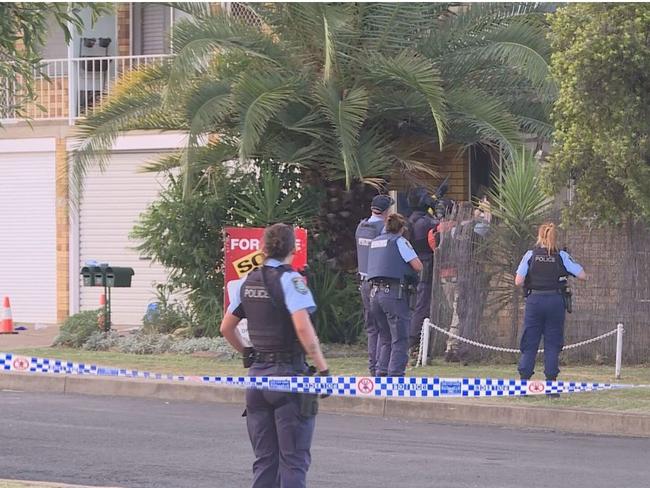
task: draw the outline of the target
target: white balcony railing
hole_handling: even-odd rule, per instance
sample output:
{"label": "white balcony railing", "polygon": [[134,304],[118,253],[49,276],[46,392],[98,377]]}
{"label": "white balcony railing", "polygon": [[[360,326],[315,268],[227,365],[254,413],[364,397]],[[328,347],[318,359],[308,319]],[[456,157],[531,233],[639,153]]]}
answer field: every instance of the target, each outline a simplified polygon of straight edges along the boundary
{"label": "white balcony railing", "polygon": [[[25,110],[27,117],[32,120],[66,120],[71,124],[99,106],[102,100],[112,94],[116,81],[125,73],[135,69],[160,63],[170,55],[149,55],[145,56],[125,56],[68,58],[43,60],[39,69],[35,69],[35,89],[36,99],[34,103],[29,103]],[[3,123],[18,121],[14,107],[17,99],[15,90],[5,82],[0,88],[0,117]]]}

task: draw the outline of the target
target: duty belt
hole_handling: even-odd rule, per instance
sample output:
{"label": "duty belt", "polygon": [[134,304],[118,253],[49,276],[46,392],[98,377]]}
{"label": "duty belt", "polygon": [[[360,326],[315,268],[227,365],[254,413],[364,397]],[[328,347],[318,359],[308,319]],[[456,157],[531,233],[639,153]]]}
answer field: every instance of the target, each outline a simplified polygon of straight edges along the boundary
{"label": "duty belt", "polygon": [[402,283],[399,280],[386,278],[374,278],[369,280],[372,285],[382,287],[398,286]]}
{"label": "duty belt", "polygon": [[543,290],[537,290],[533,289],[529,292],[532,294],[547,295],[561,294],[562,290],[561,289]]}
{"label": "duty belt", "polygon": [[284,363],[289,364],[293,363],[298,360],[304,361],[304,354],[300,352],[262,352],[256,351],[254,355],[254,362]]}

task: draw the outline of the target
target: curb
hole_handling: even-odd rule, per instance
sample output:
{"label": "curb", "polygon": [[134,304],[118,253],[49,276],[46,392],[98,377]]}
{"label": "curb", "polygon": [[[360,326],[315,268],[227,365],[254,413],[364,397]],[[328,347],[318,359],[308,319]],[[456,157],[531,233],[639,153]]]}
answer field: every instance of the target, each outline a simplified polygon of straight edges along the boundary
{"label": "curb", "polygon": [[[439,400],[384,399],[343,397],[331,397],[320,403],[322,412],[476,425],[487,425],[514,428],[527,428],[567,432],[623,436],[650,437],[650,415],[586,410],[471,403],[467,398],[455,401]],[[5,390],[75,394],[136,397],[178,401],[198,401],[244,405],[245,391],[240,389],[206,385],[146,380],[73,376],[51,376],[39,374],[11,372],[0,374],[0,390]]]}

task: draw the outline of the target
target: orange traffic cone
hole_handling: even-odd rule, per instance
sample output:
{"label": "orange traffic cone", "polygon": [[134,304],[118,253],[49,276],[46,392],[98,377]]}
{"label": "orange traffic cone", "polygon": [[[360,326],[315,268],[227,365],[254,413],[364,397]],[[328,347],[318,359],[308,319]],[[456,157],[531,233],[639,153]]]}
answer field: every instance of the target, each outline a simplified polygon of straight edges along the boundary
{"label": "orange traffic cone", "polygon": [[103,332],[105,328],[105,311],[106,299],[106,295],[102,293],[100,296],[99,304],[101,309],[98,315],[98,326]]}
{"label": "orange traffic cone", "polygon": [[9,297],[5,296],[3,303],[3,317],[2,321],[0,325],[0,334],[18,334],[14,330],[14,326],[12,316]]}

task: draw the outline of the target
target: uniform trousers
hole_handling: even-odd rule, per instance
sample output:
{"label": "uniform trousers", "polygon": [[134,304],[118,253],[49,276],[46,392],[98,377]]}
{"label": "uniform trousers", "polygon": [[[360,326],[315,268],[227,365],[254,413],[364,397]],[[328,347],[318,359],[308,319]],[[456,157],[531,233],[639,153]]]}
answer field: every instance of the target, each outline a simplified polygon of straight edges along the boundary
{"label": "uniform trousers", "polygon": [[[310,450],[315,424],[315,416],[305,417],[300,414],[300,394],[249,389],[246,393],[246,414],[248,431],[255,458],[253,465],[253,479],[252,488],[306,488],[306,475],[311,462]],[[255,363],[249,370],[249,376],[288,376],[304,374],[307,370],[303,360],[293,364]]]}
{"label": "uniform trousers", "polygon": [[[419,346],[422,327],[425,318],[430,317],[432,292],[432,281],[431,270],[429,269],[425,279],[421,280],[417,285],[415,306],[412,315],[410,326],[410,332],[409,347],[415,347]],[[423,266],[431,268],[432,264],[432,259],[422,258]]]}
{"label": "uniform trousers", "polygon": [[523,332],[520,345],[521,355],[518,370],[522,378],[527,379],[533,376],[536,357],[542,335],[544,339],[544,370],[546,378],[550,380],[556,379],[560,371],[559,366],[559,356],[564,344],[564,334],[565,312],[563,298],[559,293],[545,294],[533,293],[526,298]]}
{"label": "uniform trousers", "polygon": [[367,333],[368,365],[369,372],[372,376],[376,376],[378,357],[379,359],[379,331],[374,318],[371,313],[370,296],[372,286],[368,280],[362,280],[360,286],[360,290],[364,311],[364,321]]}
{"label": "uniform trousers", "polygon": [[406,293],[400,293],[400,286],[397,284],[389,286],[373,286],[371,294],[371,313],[375,320],[379,331],[379,339],[380,351],[377,369],[377,375],[404,376],[408,358],[408,350],[410,319],[410,313]]}

